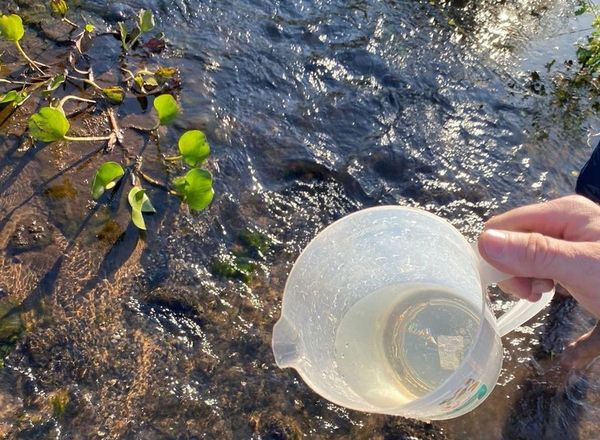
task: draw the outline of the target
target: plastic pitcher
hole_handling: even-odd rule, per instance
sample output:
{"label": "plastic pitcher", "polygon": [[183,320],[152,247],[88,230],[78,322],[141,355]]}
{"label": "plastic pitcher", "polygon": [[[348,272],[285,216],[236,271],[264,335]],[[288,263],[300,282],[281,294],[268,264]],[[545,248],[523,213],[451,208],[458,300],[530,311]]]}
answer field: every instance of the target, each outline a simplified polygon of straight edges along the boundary
{"label": "plastic pitcher", "polygon": [[278,367],[294,367],[306,383],[321,396],[339,405],[356,410],[430,420],[449,419],[473,410],[490,394],[496,383],[501,369],[503,354],[500,338],[541,311],[553,297],[554,290],[547,292],[535,304],[521,299],[498,319],[491,311],[486,286],[509,277],[490,267],[478,254],[476,245],[472,245],[448,222],[423,210],[394,206],[384,206],[363,210],[344,217],[326,228],[313,239],[296,261],[285,286],[281,317],[274,327],[272,346]]}

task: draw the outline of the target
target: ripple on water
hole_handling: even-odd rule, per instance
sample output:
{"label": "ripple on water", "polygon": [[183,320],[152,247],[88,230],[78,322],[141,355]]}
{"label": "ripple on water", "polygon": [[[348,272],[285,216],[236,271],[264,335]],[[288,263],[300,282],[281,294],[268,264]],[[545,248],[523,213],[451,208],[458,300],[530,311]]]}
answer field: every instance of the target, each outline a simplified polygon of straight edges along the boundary
{"label": "ripple on water", "polygon": [[[49,319],[33,331],[11,360],[9,372],[29,371],[31,385],[16,385],[19,378],[2,376],[0,385],[9,384],[28,402],[43,400],[45,394],[65,387],[75,404],[70,415],[56,422],[64,434],[132,438],[168,438],[194,435],[218,438],[365,438],[377,435],[383,438],[544,438],[558,431],[565,440],[597,431],[598,384],[593,371],[577,379],[556,369],[553,355],[591,322],[569,303],[558,303],[548,314],[505,340],[506,358],[499,386],[485,403],[469,415],[453,421],[429,424],[347,411],[318,398],[292,371],[276,369],[270,348],[271,328],[278,316],[283,286],[293,260],[316,233],[341,216],[365,207],[387,203],[423,207],[450,220],[471,238],[494,211],[571,191],[574,180],[569,172],[580,167],[586,155],[584,129],[558,125],[543,142],[534,136],[530,123],[549,114],[543,103],[523,97],[519,79],[528,64],[514,66],[506,60],[515,53],[521,54],[536,34],[549,35],[564,23],[571,3],[528,0],[460,2],[438,9],[428,1],[347,1],[135,0],[111,2],[83,1],[85,9],[113,23],[120,14],[142,7],[153,9],[170,42],[169,53],[182,63],[183,82],[181,129],[201,127],[211,140],[217,197],[207,212],[189,214],[174,201],[156,196],[159,212],[144,243],[137,242],[137,232],[124,226],[110,252],[90,238],[66,254],[47,304]],[[59,203],[40,198],[49,182],[56,185],[57,157],[70,161],[82,151],[63,149],[30,152],[27,163],[13,154],[15,137],[3,137],[0,159],[0,215],[4,216],[23,201],[23,194],[38,194],[27,210],[56,212],[57,254],[81,210],[70,216],[63,214],[81,202],[85,188],[76,186],[91,172],[84,166],[68,172],[78,196]],[[18,412],[13,398],[0,408],[0,427]],[[30,290],[3,272],[0,288]],[[33,281],[48,272],[47,265],[23,269]],[[248,239],[248,231],[268,237],[268,247]],[[23,179],[11,180],[12,171],[25,163]],[[50,416],[42,403],[30,418]],[[447,24],[453,13],[465,32]],[[507,302],[499,297],[495,303],[499,313]],[[123,269],[109,262],[127,260]],[[102,267],[102,276],[94,277],[94,267]],[[14,219],[29,218],[18,210]],[[171,132],[164,144],[175,143]],[[98,57],[112,53],[98,49]]]}

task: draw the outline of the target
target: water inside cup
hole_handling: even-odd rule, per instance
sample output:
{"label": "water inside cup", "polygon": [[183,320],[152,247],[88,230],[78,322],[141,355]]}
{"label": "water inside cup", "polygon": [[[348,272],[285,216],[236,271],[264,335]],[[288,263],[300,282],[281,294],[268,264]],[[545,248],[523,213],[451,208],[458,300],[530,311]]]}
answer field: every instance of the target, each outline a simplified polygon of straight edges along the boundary
{"label": "water inside cup", "polygon": [[370,403],[381,408],[392,408],[408,403],[425,395],[438,387],[459,368],[475,341],[481,320],[481,309],[463,299],[452,291],[440,286],[429,284],[410,283],[388,286],[366,296],[358,302],[344,315],[336,332],[335,355],[338,371],[353,390]]}

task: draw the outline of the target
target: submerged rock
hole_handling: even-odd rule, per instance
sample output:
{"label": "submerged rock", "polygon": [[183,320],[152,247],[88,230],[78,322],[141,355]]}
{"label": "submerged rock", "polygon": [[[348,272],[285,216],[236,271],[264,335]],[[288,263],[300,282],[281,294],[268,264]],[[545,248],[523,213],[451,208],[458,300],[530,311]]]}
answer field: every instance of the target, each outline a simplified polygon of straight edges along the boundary
{"label": "submerged rock", "polygon": [[253,415],[250,419],[249,424],[252,431],[260,433],[260,438],[272,440],[300,440],[303,436],[302,432],[296,421],[292,418],[284,415],[280,413],[276,413],[263,417],[257,414]]}
{"label": "submerged rock", "polygon": [[43,249],[53,242],[52,228],[48,223],[38,218],[32,218],[20,223],[11,237],[8,244],[8,252],[13,255],[24,252]]}

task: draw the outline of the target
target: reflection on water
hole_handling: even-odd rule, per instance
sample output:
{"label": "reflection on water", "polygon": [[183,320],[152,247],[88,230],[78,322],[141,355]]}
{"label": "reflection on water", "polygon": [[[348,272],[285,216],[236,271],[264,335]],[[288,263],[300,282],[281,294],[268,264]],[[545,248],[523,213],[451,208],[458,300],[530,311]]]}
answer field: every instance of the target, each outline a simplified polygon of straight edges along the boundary
{"label": "reflection on water", "polygon": [[[574,2],[510,1],[460,2],[337,0],[252,1],[248,0],[133,0],[118,2],[88,0],[82,9],[100,23],[141,6],[153,8],[171,43],[168,53],[183,65],[182,117],[177,128],[203,127],[212,143],[218,197],[208,212],[190,215],[157,193],[152,196],[160,213],[148,221],[153,234],[138,243],[136,230],[110,223],[108,213],[86,207],[87,184],[81,183],[93,167],[84,160],[68,171],[70,178],[56,177],[62,163],[77,163],[81,152],[53,146],[21,153],[16,135],[3,135],[0,145],[0,214],[2,246],[7,249],[17,227],[28,228],[42,216],[51,238],[1,258],[0,292],[28,300],[42,311],[29,311],[28,332],[0,372],[0,432],[23,438],[295,438],[303,434],[310,438],[552,438],[545,423],[551,416],[562,438],[584,438],[597,427],[598,384],[593,373],[578,379],[556,370],[555,353],[592,323],[578,309],[559,306],[555,320],[542,317],[505,338],[506,359],[500,382],[491,397],[474,412],[457,420],[428,424],[346,411],[315,396],[293,371],[276,369],[269,345],[272,325],[277,320],[285,278],[297,254],[319,230],[344,214],[379,203],[421,206],[450,220],[466,234],[473,237],[492,212],[573,191],[572,171],[580,168],[590,151],[586,144],[586,127],[567,128],[557,123],[541,141],[531,123],[552,116],[547,102],[527,96],[522,81],[524,70],[551,61],[534,52],[532,64],[509,62],[512,56],[524,59],[537,40],[571,26]],[[71,400],[62,416],[52,415],[51,396],[66,388]],[[45,188],[69,183],[71,197],[50,197]],[[66,242],[72,236],[81,237],[73,246]],[[101,45],[94,56],[107,52]],[[85,221],[85,233],[76,235]]]}

